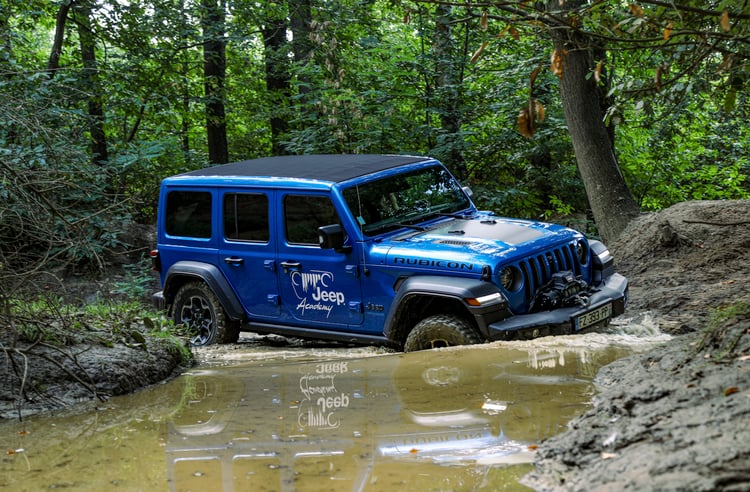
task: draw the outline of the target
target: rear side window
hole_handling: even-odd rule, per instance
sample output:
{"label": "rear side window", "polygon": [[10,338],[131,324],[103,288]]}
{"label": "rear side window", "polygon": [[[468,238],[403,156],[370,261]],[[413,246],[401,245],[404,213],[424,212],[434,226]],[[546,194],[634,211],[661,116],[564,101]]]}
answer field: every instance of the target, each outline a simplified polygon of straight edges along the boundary
{"label": "rear side window", "polygon": [[269,222],[268,199],[266,195],[262,194],[228,193],[224,196],[223,213],[224,233],[227,240],[259,242],[268,242],[270,237]]}
{"label": "rear side window", "polygon": [[318,227],[326,225],[337,224],[341,222],[330,199],[322,196],[296,195],[287,195],[284,200],[286,233],[288,242],[292,244],[319,245]]}
{"label": "rear side window", "polygon": [[184,191],[172,191],[167,194],[166,217],[166,231],[168,235],[199,238],[210,238],[212,229],[211,215],[212,197],[210,192]]}

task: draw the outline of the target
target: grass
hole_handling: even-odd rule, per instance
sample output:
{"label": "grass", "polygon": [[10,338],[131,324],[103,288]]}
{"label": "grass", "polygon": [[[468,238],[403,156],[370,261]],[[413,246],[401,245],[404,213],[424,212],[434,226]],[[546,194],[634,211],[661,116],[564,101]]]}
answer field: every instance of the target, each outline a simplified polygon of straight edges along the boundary
{"label": "grass", "polygon": [[746,335],[750,338],[750,296],[747,301],[743,301],[717,309],[713,312],[705,329],[701,340],[697,347],[697,353],[705,352],[710,354],[711,359],[717,362],[725,362],[733,359],[747,348],[740,345],[741,340]]}
{"label": "grass", "polygon": [[161,313],[157,312],[138,301],[128,300],[101,300],[81,306],[67,304],[60,298],[47,296],[30,299],[11,299],[6,303],[7,309],[3,317],[8,316],[7,325],[18,334],[19,339],[33,343],[44,343],[57,346],[67,346],[83,342],[111,346],[118,342],[136,348],[147,348],[149,342],[166,343],[179,353],[184,363],[192,360],[192,355],[185,342],[184,333]]}

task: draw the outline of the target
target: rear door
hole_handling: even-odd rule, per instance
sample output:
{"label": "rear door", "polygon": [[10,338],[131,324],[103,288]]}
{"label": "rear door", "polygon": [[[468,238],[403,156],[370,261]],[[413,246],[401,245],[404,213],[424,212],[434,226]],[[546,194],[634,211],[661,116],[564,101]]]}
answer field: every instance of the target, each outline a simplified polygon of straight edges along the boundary
{"label": "rear door", "polygon": [[271,320],[278,319],[281,312],[275,257],[275,225],[272,219],[273,193],[264,190],[250,191],[238,189],[227,189],[220,192],[221,208],[221,225],[222,229],[218,263],[251,318]]}

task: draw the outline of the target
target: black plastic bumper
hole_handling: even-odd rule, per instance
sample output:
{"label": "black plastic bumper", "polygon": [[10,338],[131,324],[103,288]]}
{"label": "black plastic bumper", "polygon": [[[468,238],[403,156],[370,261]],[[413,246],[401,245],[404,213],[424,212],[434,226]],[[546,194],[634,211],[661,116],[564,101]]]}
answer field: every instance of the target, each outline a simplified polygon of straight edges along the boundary
{"label": "black plastic bumper", "polygon": [[[615,273],[590,296],[589,303],[586,307],[575,306],[530,314],[512,316],[503,320],[488,325],[489,336],[491,340],[527,339],[551,335],[569,334],[588,330],[609,322],[610,319],[624,313],[628,298],[628,281],[624,276]],[[611,316],[581,330],[578,330],[576,320],[582,315],[596,310],[608,304],[611,303]]]}

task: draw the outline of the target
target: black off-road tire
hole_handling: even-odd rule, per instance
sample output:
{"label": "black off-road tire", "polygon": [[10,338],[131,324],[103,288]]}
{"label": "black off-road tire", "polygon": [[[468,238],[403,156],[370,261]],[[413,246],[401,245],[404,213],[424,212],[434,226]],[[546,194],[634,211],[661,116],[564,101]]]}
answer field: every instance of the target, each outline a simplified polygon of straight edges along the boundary
{"label": "black off-road tire", "polygon": [[215,343],[235,343],[239,337],[239,322],[230,320],[218,299],[211,289],[203,282],[197,281],[187,283],[181,287],[176,294],[173,309],[173,320],[176,325],[185,325],[190,337],[190,343],[194,346],[203,346]]}
{"label": "black off-road tire", "polygon": [[441,347],[476,344],[482,342],[480,335],[468,321],[452,315],[435,315],[424,319],[417,324],[408,335],[404,344],[404,351],[409,352]]}

